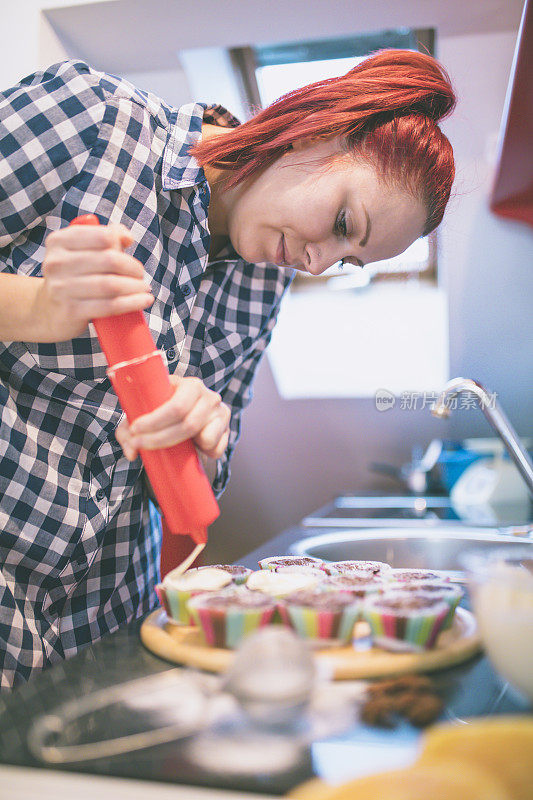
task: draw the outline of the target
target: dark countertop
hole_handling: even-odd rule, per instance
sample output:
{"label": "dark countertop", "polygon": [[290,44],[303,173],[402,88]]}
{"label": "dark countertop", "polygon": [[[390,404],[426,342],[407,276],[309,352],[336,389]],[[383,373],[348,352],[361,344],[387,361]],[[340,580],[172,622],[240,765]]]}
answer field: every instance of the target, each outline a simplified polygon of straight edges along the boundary
{"label": "dark countertop", "polygon": [[[44,713],[48,713],[57,705],[101,688],[170,669],[171,665],[148,652],[139,641],[139,630],[142,620],[138,620],[84,650],[71,660],[52,667],[9,694],[0,694],[0,763],[33,767],[43,767],[28,750],[26,736],[32,721]],[[132,754],[72,765],[69,769],[80,772],[207,786],[270,794],[281,793],[314,774],[326,775],[335,757],[332,747],[340,746],[344,754],[351,746],[355,755],[367,741],[379,741],[380,745],[394,745],[403,740],[413,743],[419,734],[407,725],[398,730],[379,732],[374,729],[359,726],[328,743],[313,745],[296,771],[278,776],[224,777],[203,773],[184,758],[177,743],[161,745]],[[530,711],[530,706],[501,680],[484,656],[478,656],[460,666],[431,674],[446,703],[442,720],[459,720],[472,716],[513,714]],[[303,535],[313,535],[318,532],[313,529],[291,528],[238,562],[257,569],[257,559],[288,552],[290,545]],[[116,712],[110,722],[110,736],[122,735],[120,717]]]}

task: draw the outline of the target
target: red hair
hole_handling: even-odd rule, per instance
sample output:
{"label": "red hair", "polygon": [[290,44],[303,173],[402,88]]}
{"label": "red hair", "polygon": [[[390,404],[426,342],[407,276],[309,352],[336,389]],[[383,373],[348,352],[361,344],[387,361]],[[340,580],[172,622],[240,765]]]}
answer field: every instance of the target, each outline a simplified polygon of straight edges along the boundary
{"label": "red hair", "polygon": [[201,165],[211,165],[231,172],[227,187],[235,186],[269,166],[299,140],[338,137],[344,139],[346,151],[372,164],[384,181],[400,186],[424,203],[427,213],[424,235],[440,224],[449,198],[455,171],[452,147],[437,123],[454,109],[456,98],[447,72],[432,56],[412,51],[391,49],[376,53],[363,61],[345,75],[320,81],[290,92],[226,135],[199,142],[191,151]]}

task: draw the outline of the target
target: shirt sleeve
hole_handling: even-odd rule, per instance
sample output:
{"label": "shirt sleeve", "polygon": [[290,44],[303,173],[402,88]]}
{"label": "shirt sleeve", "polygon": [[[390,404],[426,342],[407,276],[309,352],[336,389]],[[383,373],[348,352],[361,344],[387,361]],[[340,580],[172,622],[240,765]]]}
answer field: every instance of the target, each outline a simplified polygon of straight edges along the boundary
{"label": "shirt sleeve", "polygon": [[9,247],[20,234],[38,225],[57,205],[83,167],[96,140],[105,109],[105,99],[97,75],[83,62],[65,61],[25,78],[17,85],[0,93],[0,248]]}

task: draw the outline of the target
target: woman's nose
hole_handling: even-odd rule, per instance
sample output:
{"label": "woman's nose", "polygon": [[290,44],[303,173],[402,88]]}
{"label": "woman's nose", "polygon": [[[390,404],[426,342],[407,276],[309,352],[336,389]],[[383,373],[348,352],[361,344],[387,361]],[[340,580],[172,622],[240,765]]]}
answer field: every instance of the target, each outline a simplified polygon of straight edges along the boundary
{"label": "woman's nose", "polygon": [[305,266],[310,274],[315,275],[319,275],[343,258],[340,248],[336,248],[326,245],[313,243],[307,245],[305,249],[307,261]]}

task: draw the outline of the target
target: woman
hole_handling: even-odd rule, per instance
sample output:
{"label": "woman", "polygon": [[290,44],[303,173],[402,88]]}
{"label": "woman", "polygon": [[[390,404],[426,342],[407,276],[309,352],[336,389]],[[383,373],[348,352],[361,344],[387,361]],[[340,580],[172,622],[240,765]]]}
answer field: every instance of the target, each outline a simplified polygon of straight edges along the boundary
{"label": "woman", "polygon": [[[359,264],[394,256],[440,223],[453,183],[453,154],[437,123],[455,104],[447,74],[431,57],[407,51],[385,51],[366,60],[346,75],[292,92],[241,126],[225,109],[191,104],[178,110],[116,78],[92,70],[83,62],[64,62],[29,77],[0,96],[0,563],[0,685],[9,687],[154,607],[159,542],[149,525],[147,493],[137,449],[170,446],[191,436],[199,450],[216,468],[212,486],[220,495],[228,479],[230,458],[238,438],[241,413],[250,400],[252,379],[275,323],[280,302],[297,268],[317,276],[339,259]],[[158,347],[166,352],[176,393],[165,405],[128,427],[105,373],[106,365],[90,319],[143,308]],[[96,212],[102,227],[67,227],[74,216]]]}

